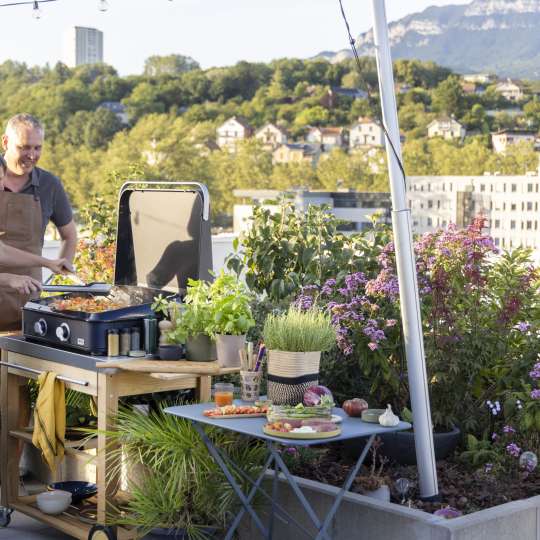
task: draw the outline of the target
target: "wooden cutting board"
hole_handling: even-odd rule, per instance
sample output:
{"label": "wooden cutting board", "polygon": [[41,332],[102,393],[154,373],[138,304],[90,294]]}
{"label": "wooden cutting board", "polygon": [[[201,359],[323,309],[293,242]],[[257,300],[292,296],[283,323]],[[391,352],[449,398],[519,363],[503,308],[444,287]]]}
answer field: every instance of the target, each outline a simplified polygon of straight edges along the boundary
{"label": "wooden cutting board", "polygon": [[96,362],[96,368],[100,369],[115,368],[130,371],[152,373],[168,373],[187,374],[210,375],[218,375],[239,372],[241,367],[220,367],[217,361],[207,362],[200,362],[183,360],[175,361],[152,360],[144,359],[131,359],[127,360]]}

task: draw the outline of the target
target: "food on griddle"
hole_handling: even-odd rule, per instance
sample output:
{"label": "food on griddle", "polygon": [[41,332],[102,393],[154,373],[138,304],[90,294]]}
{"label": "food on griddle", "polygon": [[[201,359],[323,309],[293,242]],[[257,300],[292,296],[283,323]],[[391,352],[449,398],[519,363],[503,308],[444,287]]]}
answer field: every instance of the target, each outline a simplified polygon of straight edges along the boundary
{"label": "food on griddle", "polygon": [[49,305],[54,309],[60,311],[77,311],[89,313],[97,313],[111,310],[124,308],[130,305],[129,299],[112,298],[108,296],[76,296],[54,301]]}

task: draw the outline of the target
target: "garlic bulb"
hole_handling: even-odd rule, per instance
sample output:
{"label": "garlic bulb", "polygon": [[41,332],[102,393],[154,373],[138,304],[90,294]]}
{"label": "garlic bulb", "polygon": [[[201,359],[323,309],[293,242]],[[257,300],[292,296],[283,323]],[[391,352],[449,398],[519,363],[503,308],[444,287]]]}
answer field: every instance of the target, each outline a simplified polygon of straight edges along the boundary
{"label": "garlic bulb", "polygon": [[396,426],[399,422],[399,417],[393,413],[390,403],[389,405],[388,403],[386,411],[383,414],[379,416],[379,422],[381,426],[388,427],[392,427]]}

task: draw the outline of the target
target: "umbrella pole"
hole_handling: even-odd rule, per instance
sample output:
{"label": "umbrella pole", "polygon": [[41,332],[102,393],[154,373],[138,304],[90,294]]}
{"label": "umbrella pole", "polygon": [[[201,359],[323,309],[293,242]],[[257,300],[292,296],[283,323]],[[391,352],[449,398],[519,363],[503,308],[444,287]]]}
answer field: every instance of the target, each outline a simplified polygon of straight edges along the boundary
{"label": "umbrella pole", "polygon": [[[411,224],[411,212],[407,205],[405,178],[388,139],[386,145],[392,204],[392,219],[401,308],[401,312],[409,381],[419,479],[420,494],[423,499],[438,498],[438,486],[425,359],[422,326]],[[399,129],[385,5],[385,0],[372,0],[374,27],[373,28],[383,119],[393,147],[401,160],[401,150]]]}

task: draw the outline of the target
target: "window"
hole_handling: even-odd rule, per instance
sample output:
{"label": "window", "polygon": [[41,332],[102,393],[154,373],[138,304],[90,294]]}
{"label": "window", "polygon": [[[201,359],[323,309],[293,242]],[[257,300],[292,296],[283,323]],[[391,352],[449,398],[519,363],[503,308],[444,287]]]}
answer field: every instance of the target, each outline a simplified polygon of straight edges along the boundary
{"label": "window", "polygon": [[433,208],[433,202],[434,201],[430,200],[428,202],[428,207],[429,209]]}
{"label": "window", "polygon": [[491,184],[490,187],[490,192],[493,192],[494,188],[493,184]]}
{"label": "window", "polygon": [[441,201],[439,200],[437,200],[437,209],[440,209],[441,207]]}
{"label": "window", "polygon": [[515,220],[511,220],[510,223],[510,229],[516,229],[516,222]]}
{"label": "window", "polygon": [[481,184],[480,186],[480,190],[481,192],[485,192],[485,184]]}
{"label": "window", "polygon": [[443,193],[445,190],[445,184],[443,181],[442,188]]}
{"label": "window", "polygon": [[490,210],[493,210],[493,203],[494,202],[490,201]]}
{"label": "window", "polygon": [[420,191],[423,192],[424,191],[424,187],[422,184],[420,187]]}
{"label": "window", "polygon": [[453,185],[451,182],[449,185],[449,190],[451,193],[453,189]]}
{"label": "window", "polygon": [[527,192],[529,192],[529,193],[533,192],[533,184],[529,183],[527,186]]}
{"label": "window", "polygon": [[521,204],[521,209],[523,212],[525,208],[525,204],[523,201]]}
{"label": "window", "polygon": [[506,246],[505,245],[505,240],[506,239],[502,238],[502,247]]}
{"label": "window", "polygon": [[511,190],[512,192],[516,192],[517,190],[517,185],[515,184],[511,184]]}
{"label": "window", "polygon": [[532,211],[533,209],[533,203],[529,201],[528,203],[527,201],[527,211]]}
{"label": "window", "polygon": [[499,246],[500,241],[499,238],[495,237],[494,240],[495,245],[498,246]]}
{"label": "window", "polygon": [[441,224],[443,226],[441,227],[446,227],[447,223],[446,220],[443,220]]}
{"label": "window", "polygon": [[494,228],[500,228],[500,220],[498,219],[496,220],[495,220],[494,224]]}
{"label": "window", "polygon": [[503,203],[503,210],[506,210],[506,203]]}
{"label": "window", "polygon": [[[503,192],[506,192],[506,183],[504,183],[503,186]],[[504,239],[503,240],[504,242]]]}
{"label": "window", "polygon": [[511,206],[511,211],[516,211],[517,207],[516,203],[512,203]]}
{"label": "window", "polygon": [[526,229],[528,230],[532,230],[532,221],[528,220],[526,223]]}
{"label": "window", "polygon": [[427,219],[427,226],[432,226],[432,219],[433,218],[429,217]]}
{"label": "window", "polygon": [[427,187],[427,191],[431,191],[431,184],[428,183]]}
{"label": "window", "polygon": [[538,202],[535,202],[535,211],[538,211]]}

